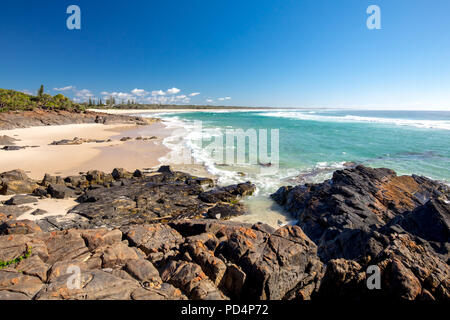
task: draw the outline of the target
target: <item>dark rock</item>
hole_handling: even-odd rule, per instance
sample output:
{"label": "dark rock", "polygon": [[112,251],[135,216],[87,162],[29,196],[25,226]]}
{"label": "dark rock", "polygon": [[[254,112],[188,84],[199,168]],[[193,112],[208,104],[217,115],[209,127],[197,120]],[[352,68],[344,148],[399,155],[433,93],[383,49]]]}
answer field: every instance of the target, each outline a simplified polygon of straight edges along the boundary
{"label": "dark rock", "polygon": [[47,173],[46,173],[41,183],[41,185],[47,187],[52,184],[53,185],[65,185],[65,181],[63,180],[61,176],[53,176]]}
{"label": "dark rock", "polygon": [[38,202],[36,198],[31,196],[23,195],[16,195],[5,202],[6,205],[19,205]]}
{"label": "dark rock", "polygon": [[[309,184],[292,187],[282,187],[271,197],[299,220],[298,224],[305,232],[319,246],[319,254],[324,261],[339,258],[353,259],[363,255],[367,247],[366,242],[372,239],[371,231],[380,228],[396,216],[413,210],[424,204],[430,199],[436,196],[444,196],[450,194],[447,186],[423,177],[411,176],[397,176],[394,171],[382,168],[374,169],[361,166],[351,169],[338,170],[333,174],[333,178],[320,184]],[[355,247],[351,248],[350,243],[354,246],[355,242],[362,251],[358,252]],[[383,246],[373,244],[372,248]]]}
{"label": "dark rock", "polygon": [[9,151],[15,151],[20,150],[26,148],[23,146],[3,146],[5,147],[1,148],[2,150]]}
{"label": "dark rock", "polygon": [[[204,192],[203,184],[211,185],[215,183],[210,179],[201,179],[181,172],[169,171],[162,169],[163,173],[155,172],[137,179],[124,175],[122,171],[117,169],[114,173],[114,177],[120,180],[120,184],[112,183],[106,187],[87,188],[77,200],[81,203],[70,211],[88,218],[92,227],[108,226],[112,228],[119,227],[134,223],[147,223],[164,221],[176,219],[201,217],[211,208],[211,204],[203,201],[199,195]],[[247,184],[233,186],[227,191],[221,190],[232,197],[234,203],[237,199],[249,193]],[[224,218],[245,212],[240,206],[236,205],[233,212],[224,213]],[[97,173],[95,177],[88,177],[88,179],[101,179],[101,173]]]}
{"label": "dark rock", "polygon": [[125,179],[123,178],[127,179],[131,178],[133,176],[132,173],[129,172],[122,168],[115,168],[112,173],[112,177],[116,180]]}
{"label": "dark rock", "polygon": [[138,178],[142,178],[144,176],[142,172],[143,171],[141,171],[137,169],[136,169],[133,174],[133,177]]}
{"label": "dark rock", "polygon": [[47,189],[47,193],[53,198],[59,199],[63,199],[67,197],[73,197],[75,196],[75,192],[71,189],[65,186],[66,185],[62,185],[54,184],[56,185],[50,184]]}
{"label": "dark rock", "polygon": [[107,142],[106,140],[90,139],[85,139],[76,137],[71,140],[67,139],[66,139],[55,141],[49,144],[52,145],[79,145],[85,143],[100,143]]}
{"label": "dark rock", "polygon": [[[374,169],[358,166],[356,168],[336,171],[332,179],[320,184],[309,184],[288,188],[282,188],[271,197],[299,218],[299,224],[318,246],[320,258],[328,264],[317,297],[328,299],[338,297],[357,300],[364,299],[448,300],[450,296],[450,284],[448,280],[450,272],[449,214],[450,210],[448,186],[423,177],[413,176],[397,176],[391,169]],[[366,271],[369,266],[377,266],[381,272],[381,290],[368,290],[366,283]]]}
{"label": "dark rock", "polygon": [[171,174],[173,174],[173,172],[171,168],[169,167],[171,166],[161,166],[158,170],[157,172]]}
{"label": "dark rock", "polygon": [[242,183],[238,184],[220,188],[201,193],[198,198],[203,201],[208,203],[229,202],[234,202],[240,199],[245,196],[251,195],[256,189],[255,185],[254,185],[249,182],[245,182],[247,183]]}
{"label": "dark rock", "polygon": [[436,199],[432,199],[422,206],[417,207],[414,211],[408,212],[402,216],[398,216],[391,220],[386,226],[386,229],[394,225],[400,225],[405,231],[429,241],[445,243],[450,242],[450,206],[442,200]]}
{"label": "dark rock", "polygon": [[221,203],[208,210],[207,214],[207,218],[214,219],[220,219],[227,220],[233,217],[242,215],[246,213],[246,211],[243,205],[239,204],[223,204]]}
{"label": "dark rock", "polygon": [[45,210],[41,209],[37,209],[30,214],[36,216],[47,214],[45,213],[49,213]]}
{"label": "dark rock", "polygon": [[32,193],[35,196],[43,198],[43,197],[47,197],[48,195],[47,189],[42,187],[37,187],[39,188],[34,189]]}

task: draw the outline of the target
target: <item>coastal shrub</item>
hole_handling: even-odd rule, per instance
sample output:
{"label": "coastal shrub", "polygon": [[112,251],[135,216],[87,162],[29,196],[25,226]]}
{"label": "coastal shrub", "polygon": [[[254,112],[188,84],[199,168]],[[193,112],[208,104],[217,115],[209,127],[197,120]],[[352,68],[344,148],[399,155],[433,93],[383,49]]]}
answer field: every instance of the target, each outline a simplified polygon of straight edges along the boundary
{"label": "coastal shrub", "polygon": [[74,103],[67,97],[61,94],[59,94],[52,96],[43,92],[43,88],[41,86],[38,97],[18,91],[0,88],[0,112],[10,111],[31,110],[38,108],[49,110],[62,110],[75,111],[79,110],[83,111],[86,108],[82,104]]}

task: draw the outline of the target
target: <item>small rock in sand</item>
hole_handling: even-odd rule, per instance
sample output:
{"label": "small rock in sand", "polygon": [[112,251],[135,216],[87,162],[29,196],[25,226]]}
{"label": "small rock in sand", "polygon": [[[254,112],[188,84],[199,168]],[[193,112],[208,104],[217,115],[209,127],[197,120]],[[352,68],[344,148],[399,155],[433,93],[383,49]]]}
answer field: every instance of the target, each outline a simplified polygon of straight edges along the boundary
{"label": "small rock in sand", "polygon": [[14,196],[5,202],[6,205],[20,205],[24,204],[33,203],[37,202],[37,199],[34,197],[26,195],[17,195],[15,196]]}
{"label": "small rock in sand", "polygon": [[34,211],[30,214],[34,216],[41,215],[48,213],[48,211],[42,209],[38,209]]}

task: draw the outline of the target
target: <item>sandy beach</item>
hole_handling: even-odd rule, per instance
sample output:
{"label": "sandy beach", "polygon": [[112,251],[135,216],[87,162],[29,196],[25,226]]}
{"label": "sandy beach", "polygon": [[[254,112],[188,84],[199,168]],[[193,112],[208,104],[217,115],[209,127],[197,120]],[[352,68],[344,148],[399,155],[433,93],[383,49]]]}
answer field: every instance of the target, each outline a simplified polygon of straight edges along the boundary
{"label": "sandy beach", "polygon": [[[3,172],[19,168],[25,170],[30,177],[36,179],[41,179],[46,172],[55,175],[67,176],[94,169],[109,172],[115,168],[120,167],[130,170],[149,168],[159,165],[158,159],[167,153],[169,149],[162,145],[162,140],[170,134],[170,130],[166,130],[163,124],[157,123],[148,126],[85,124],[77,124],[54,126],[35,127],[0,131],[0,136],[5,135],[15,138],[17,146],[29,146],[24,149],[13,151],[1,151],[0,162]],[[76,137],[86,139],[107,140],[111,138],[111,142],[91,143],[85,143],[78,145],[50,145],[54,140],[71,139]],[[150,137],[155,135],[158,139],[148,140],[136,140],[135,137]],[[131,137],[129,141],[119,141],[124,137]]]}
{"label": "sandy beach", "polygon": [[[115,168],[123,168],[131,172],[137,169],[145,171],[158,168],[162,164],[167,164],[164,158],[171,150],[163,145],[163,140],[169,136],[174,129],[168,129],[161,121],[149,125],[119,124],[106,125],[102,124],[78,124],[43,126],[5,130],[0,130],[0,136],[6,136],[16,139],[14,146],[22,146],[27,148],[12,151],[0,150],[0,166],[3,172],[18,169],[24,170],[29,177],[38,181],[42,180],[46,173],[57,176],[65,177],[75,175],[92,170],[98,170],[109,173]],[[63,216],[70,219],[67,214],[77,203],[74,198],[60,199],[43,198],[34,203],[23,205],[29,209],[17,219],[20,220],[28,219],[32,221],[52,216]],[[194,175],[214,178],[202,165],[190,164],[170,164],[173,169],[190,173]],[[82,139],[102,140],[105,142],[88,142],[72,145],[51,145],[52,142],[65,139],[71,140],[76,137]],[[12,195],[0,196],[0,202],[8,200]],[[32,214],[37,208],[45,212],[37,216]],[[162,159],[163,163],[158,160]]]}

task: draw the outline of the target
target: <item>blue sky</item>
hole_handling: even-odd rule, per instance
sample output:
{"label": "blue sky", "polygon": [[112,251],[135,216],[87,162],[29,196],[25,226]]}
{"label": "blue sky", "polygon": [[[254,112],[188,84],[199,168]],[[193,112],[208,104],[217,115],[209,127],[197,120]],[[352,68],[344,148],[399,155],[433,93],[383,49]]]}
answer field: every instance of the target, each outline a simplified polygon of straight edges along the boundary
{"label": "blue sky", "polygon": [[[334,0],[252,1],[246,0],[132,1],[95,1],[73,0],[34,1],[16,0],[2,3],[0,11],[0,88],[35,91],[42,82],[50,94],[61,92],[73,98],[82,100],[91,95],[98,98],[113,94],[117,100],[132,98],[137,100],[200,104],[288,107],[342,107],[416,109],[450,109],[450,0],[372,0]],[[376,3],[381,9],[381,30],[369,30],[366,26],[366,7]],[[67,30],[67,7],[73,3],[81,7],[81,30]]]}

